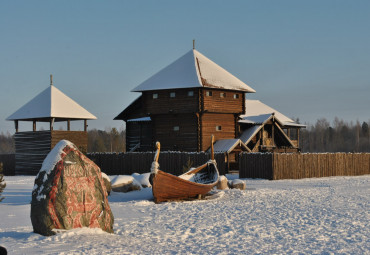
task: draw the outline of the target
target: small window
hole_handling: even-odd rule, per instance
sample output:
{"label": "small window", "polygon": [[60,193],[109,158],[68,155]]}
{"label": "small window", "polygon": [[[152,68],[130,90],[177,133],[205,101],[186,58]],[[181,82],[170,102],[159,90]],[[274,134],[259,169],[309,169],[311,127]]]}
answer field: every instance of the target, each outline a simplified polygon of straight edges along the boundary
{"label": "small window", "polygon": [[216,126],[216,131],[221,131],[222,129],[222,127],[220,126]]}
{"label": "small window", "polygon": [[212,96],[212,94],[213,96],[212,91],[206,91],[206,96]]}
{"label": "small window", "polygon": [[234,94],[234,99],[238,99],[239,98],[239,94]]}
{"label": "small window", "polygon": [[176,93],[175,92],[171,92],[170,94],[170,98],[175,98],[176,97]]}
{"label": "small window", "polygon": [[226,93],[222,92],[221,94],[220,92],[220,98],[225,98],[226,97]]}
{"label": "small window", "polygon": [[179,131],[179,126],[174,126],[173,130],[175,131]]}
{"label": "small window", "polygon": [[194,96],[194,91],[188,91],[188,96],[190,97]]}
{"label": "small window", "polygon": [[158,98],[158,94],[157,93],[153,93],[153,99],[157,99]]}

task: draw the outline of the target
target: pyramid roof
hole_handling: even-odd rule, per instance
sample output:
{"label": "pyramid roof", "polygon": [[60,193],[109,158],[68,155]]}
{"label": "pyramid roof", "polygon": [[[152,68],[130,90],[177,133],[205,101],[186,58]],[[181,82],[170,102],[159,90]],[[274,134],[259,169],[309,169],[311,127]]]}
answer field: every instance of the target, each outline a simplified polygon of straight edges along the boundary
{"label": "pyramid roof", "polygon": [[7,118],[7,120],[39,120],[52,118],[61,119],[73,119],[77,120],[88,119],[97,119],[96,117],[81,106],[54,86],[51,85],[43,91]]}
{"label": "pyramid roof", "polygon": [[153,90],[175,89],[184,88],[195,88],[199,87],[216,88],[230,90],[243,91],[249,93],[253,93],[256,91],[220,66],[215,63],[196,50],[192,49],[184,55],[172,63],[155,74],[135,88],[131,91],[138,92]]}

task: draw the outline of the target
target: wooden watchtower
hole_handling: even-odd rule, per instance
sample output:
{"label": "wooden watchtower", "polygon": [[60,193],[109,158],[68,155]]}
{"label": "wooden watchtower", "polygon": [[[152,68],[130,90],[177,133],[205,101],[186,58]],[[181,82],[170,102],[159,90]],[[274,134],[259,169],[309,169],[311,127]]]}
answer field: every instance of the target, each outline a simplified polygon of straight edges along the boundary
{"label": "wooden watchtower", "polygon": [[[15,174],[33,175],[37,174],[41,167],[44,159],[51,150],[60,140],[65,139],[74,143],[81,151],[86,153],[88,140],[87,133],[87,119],[97,119],[94,115],[90,113],[73,100],[58,89],[53,84],[51,74],[50,79],[50,86],[43,91],[7,118],[10,121],[14,121],[16,131],[15,136],[16,164]],[[19,121],[33,122],[33,131],[19,132]],[[84,131],[71,131],[71,121],[78,121],[84,121]],[[54,130],[54,124],[57,122],[66,122],[67,126],[67,130]],[[49,123],[50,129],[37,131],[37,122],[45,122]]]}

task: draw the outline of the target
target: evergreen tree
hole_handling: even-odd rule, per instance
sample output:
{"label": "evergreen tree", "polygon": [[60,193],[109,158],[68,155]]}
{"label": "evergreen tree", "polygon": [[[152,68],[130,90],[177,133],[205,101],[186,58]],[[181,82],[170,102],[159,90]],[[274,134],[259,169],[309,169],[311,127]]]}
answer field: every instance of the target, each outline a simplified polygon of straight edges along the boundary
{"label": "evergreen tree", "polygon": [[0,202],[5,198],[1,196],[4,189],[5,189],[6,185],[6,184],[3,177],[3,164],[4,163],[0,162]]}

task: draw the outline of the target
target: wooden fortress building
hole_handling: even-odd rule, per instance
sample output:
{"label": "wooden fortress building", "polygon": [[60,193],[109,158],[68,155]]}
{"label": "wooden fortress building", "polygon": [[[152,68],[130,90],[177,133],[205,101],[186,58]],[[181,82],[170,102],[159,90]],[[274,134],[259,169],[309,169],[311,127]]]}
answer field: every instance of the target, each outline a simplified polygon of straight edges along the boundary
{"label": "wooden fortress building", "polygon": [[[209,147],[212,133],[217,141],[244,138],[242,149],[247,151],[272,150],[279,146],[288,147],[297,151],[299,144],[290,141],[289,136],[283,132],[281,124],[283,124],[273,117],[262,123],[253,123],[247,119],[246,93],[255,93],[255,90],[206,57],[194,48],[132,90],[134,92],[141,92],[140,96],[118,115],[114,120],[122,120],[126,122],[126,141],[127,151],[150,151],[154,149],[155,141],[160,141],[163,150],[187,151],[206,151]],[[272,137],[276,136],[276,145],[270,143],[267,147],[263,147],[263,142],[271,140],[263,139],[263,135]],[[284,133],[280,135],[272,134],[276,130]],[[234,145],[235,141],[227,142],[222,143]],[[277,123],[272,126],[277,128],[268,128],[273,123]],[[261,128],[254,128],[257,124]],[[292,125],[284,127],[290,129]],[[255,132],[250,132],[252,127]]]}

